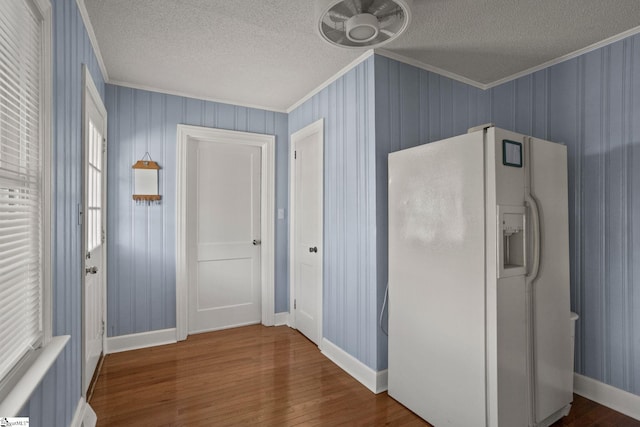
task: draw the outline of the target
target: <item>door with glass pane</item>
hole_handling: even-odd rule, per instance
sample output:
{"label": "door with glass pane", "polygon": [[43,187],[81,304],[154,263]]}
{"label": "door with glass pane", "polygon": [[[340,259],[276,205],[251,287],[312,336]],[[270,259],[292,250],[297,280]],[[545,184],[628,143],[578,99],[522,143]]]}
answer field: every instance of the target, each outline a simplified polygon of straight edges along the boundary
{"label": "door with glass pane", "polygon": [[106,265],[105,234],[106,223],[105,212],[106,189],[105,185],[106,145],[106,111],[89,73],[85,69],[84,73],[85,81],[83,118],[84,184],[84,219],[83,223],[84,235],[83,255],[84,261],[83,338],[83,393],[86,394],[103,350],[104,332],[104,309],[106,278],[105,269]]}

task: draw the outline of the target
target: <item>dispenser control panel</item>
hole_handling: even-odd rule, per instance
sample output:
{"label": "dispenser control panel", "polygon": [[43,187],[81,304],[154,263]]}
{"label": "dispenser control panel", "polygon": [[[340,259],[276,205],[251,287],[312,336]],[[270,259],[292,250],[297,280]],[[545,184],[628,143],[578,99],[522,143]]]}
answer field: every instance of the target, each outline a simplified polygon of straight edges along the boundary
{"label": "dispenser control panel", "polygon": [[523,147],[522,143],[505,139],[502,141],[503,161],[503,165],[507,166],[523,168],[523,164],[522,147]]}

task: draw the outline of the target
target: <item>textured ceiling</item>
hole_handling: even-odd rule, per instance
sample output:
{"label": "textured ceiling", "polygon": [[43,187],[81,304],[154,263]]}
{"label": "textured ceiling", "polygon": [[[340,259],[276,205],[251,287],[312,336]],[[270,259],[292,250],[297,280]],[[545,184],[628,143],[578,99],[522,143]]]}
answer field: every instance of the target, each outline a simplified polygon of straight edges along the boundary
{"label": "textured ceiling", "polygon": [[[302,98],[362,54],[366,50],[333,48],[316,33],[315,0],[84,0],[111,82],[137,87],[283,111]],[[429,67],[434,67],[475,82],[479,86],[488,85],[640,26],[640,0],[413,0],[412,21],[406,33],[388,45],[383,50]]]}

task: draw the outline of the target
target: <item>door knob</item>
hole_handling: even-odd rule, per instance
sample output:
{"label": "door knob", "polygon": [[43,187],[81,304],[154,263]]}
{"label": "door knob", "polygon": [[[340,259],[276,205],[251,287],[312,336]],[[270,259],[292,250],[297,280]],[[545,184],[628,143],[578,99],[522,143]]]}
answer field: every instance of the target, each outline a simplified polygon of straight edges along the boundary
{"label": "door knob", "polygon": [[85,268],[85,273],[88,274],[96,274],[98,272],[98,268],[95,266],[91,266],[93,267],[89,267]]}
{"label": "door knob", "polygon": [[256,246],[261,244],[261,240],[255,240],[255,238],[252,242],[253,245]]}
{"label": "door knob", "polygon": [[317,253],[318,250],[317,247],[313,246],[315,247],[310,247],[309,250],[310,253]]}

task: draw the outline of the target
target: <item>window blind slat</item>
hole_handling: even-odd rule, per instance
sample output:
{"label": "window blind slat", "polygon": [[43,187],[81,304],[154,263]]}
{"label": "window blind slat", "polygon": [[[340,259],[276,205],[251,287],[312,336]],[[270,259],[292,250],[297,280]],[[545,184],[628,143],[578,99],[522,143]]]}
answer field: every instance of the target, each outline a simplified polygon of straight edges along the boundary
{"label": "window blind slat", "polygon": [[[13,277],[6,281],[3,287],[4,289],[6,287],[1,294],[4,300],[15,299],[23,295],[24,291],[21,286],[21,281],[23,281],[26,277],[30,276],[29,271],[28,265],[24,264],[20,269],[14,273]],[[4,315],[4,308],[3,311],[0,315]]]}
{"label": "window blind slat", "polygon": [[19,226],[23,227],[25,226],[30,228],[28,229],[33,229],[33,227],[30,227],[31,223],[31,222],[25,219],[26,220],[15,220],[10,223],[8,228],[18,227]]}
{"label": "window blind slat", "polygon": [[23,262],[19,262],[11,265],[4,268],[3,279],[4,281],[3,290],[0,294],[4,297],[4,292],[5,286],[8,293],[10,285],[11,287],[12,280],[21,275],[24,275],[27,270],[28,272],[28,265],[31,263],[28,260]]}
{"label": "window blind slat", "polygon": [[24,262],[26,264],[30,263],[35,262],[39,259],[37,256],[29,256],[28,258],[24,258],[19,256],[13,256],[15,257],[8,258],[0,262],[0,272],[5,271],[9,271],[11,266],[11,265],[20,263]]}
{"label": "window blind slat", "polygon": [[32,212],[37,212],[37,208],[39,207],[38,200],[38,192],[36,191],[31,192],[32,189],[27,188],[25,189],[17,189],[13,196],[10,194],[0,196],[0,203],[4,203],[6,209],[0,209],[0,212],[10,212],[23,211],[27,209]]}
{"label": "window blind slat", "polygon": [[4,57],[8,59],[7,64],[20,64],[25,62],[30,63],[38,63],[38,61],[34,61],[33,58],[39,58],[39,53],[40,43],[37,39],[40,35],[39,30],[30,34],[18,33],[19,39],[16,40],[12,31],[2,24],[11,23],[17,19],[2,19],[2,15],[0,15],[0,53]]}
{"label": "window blind slat", "polygon": [[22,236],[29,236],[30,232],[29,228],[24,226],[20,227],[4,227],[0,228],[0,243],[5,240],[12,239],[19,239],[24,237]]}
{"label": "window blind slat", "polygon": [[[17,32],[19,39],[16,39],[16,26],[11,24],[18,22],[19,18],[13,17],[4,14],[0,16],[0,33],[1,45],[6,52],[8,57],[23,57],[25,60],[33,62],[33,58],[39,56],[39,48],[40,42],[39,40],[40,32],[39,28],[30,33],[24,32]],[[13,27],[13,32],[11,27]]]}
{"label": "window blind slat", "polygon": [[[27,111],[31,112],[33,116],[38,116],[38,112],[37,108],[39,105],[36,99],[32,99],[30,103],[23,105],[23,98],[19,90],[7,90],[8,86],[4,85],[0,87],[0,96],[3,104],[8,107],[20,107]],[[0,66],[0,78],[6,81],[11,79],[12,76]],[[37,82],[29,82],[29,86],[33,86],[37,84]]]}
{"label": "window blind slat", "polygon": [[[21,64],[23,68],[8,66],[8,62],[12,59],[4,55],[5,53],[0,46],[0,74],[3,81],[7,83],[4,87],[7,88],[11,88],[10,93],[16,94],[16,95],[21,93],[24,88],[30,91],[24,94],[27,98],[37,102],[37,98],[32,97],[31,92],[37,91],[39,81],[35,78],[36,76],[31,77],[30,74],[39,70],[35,69],[30,69],[38,65],[34,64],[33,65]],[[21,104],[22,96],[13,96]]]}
{"label": "window blind slat", "polygon": [[4,253],[8,253],[12,251],[16,251],[20,250],[25,251],[31,251],[33,244],[32,239],[28,238],[28,235],[27,238],[21,239],[15,239],[12,241],[8,241],[5,243],[0,243],[0,252]]}
{"label": "window blind slat", "polygon": [[4,212],[0,211],[0,221],[6,220],[11,221],[19,221],[23,218],[27,217],[33,220],[39,219],[39,216],[37,212],[32,212],[28,210],[20,210],[16,209],[11,212]]}
{"label": "window blind slat", "polygon": [[[11,107],[11,101],[0,92],[0,104],[5,108],[1,111],[3,122],[3,130],[7,132],[3,136],[13,140],[17,143],[23,127],[28,130],[37,130],[38,123],[37,122],[38,119],[39,105],[35,104],[24,107],[21,111],[23,113],[23,117],[12,113],[11,111],[6,109]],[[37,141],[33,141],[33,145],[37,147]]]}
{"label": "window blind slat", "polygon": [[33,179],[39,176],[33,172],[33,170],[39,162],[37,158],[25,157],[22,159],[17,159],[13,156],[4,156],[4,159],[0,159],[0,179],[2,179],[3,175],[9,177],[13,175],[14,180],[18,179],[22,176]]}
{"label": "window blind slat", "polygon": [[[12,367],[19,362],[22,357],[30,351],[31,347],[25,344],[21,336],[22,331],[18,331],[18,335],[13,336],[11,340],[8,339],[6,345],[3,340],[0,343],[6,347],[4,348],[11,348],[11,351],[4,354],[1,360],[0,367],[0,372],[8,373]],[[21,345],[21,347],[16,347],[15,344]],[[14,345],[14,347],[9,347],[10,345]]]}
{"label": "window blind slat", "polygon": [[[21,174],[15,171],[7,169],[1,166],[0,167],[0,182],[3,180],[11,181],[19,185],[21,184],[26,185],[36,185],[40,182],[37,179],[39,175],[35,173],[27,174]],[[21,189],[14,185],[13,188]],[[23,187],[24,189],[29,188],[27,187]]]}
{"label": "window blind slat", "polygon": [[[18,299],[17,303],[7,307],[0,312],[0,324],[5,325],[9,323],[16,323],[17,318],[23,318],[24,316],[23,303],[22,305]],[[22,295],[22,292],[16,292],[14,296],[17,295]],[[21,325],[18,329],[25,330]],[[7,332],[6,335],[11,335],[11,332]],[[6,341],[3,337],[1,341]]]}
{"label": "window blind slat", "polygon": [[30,147],[24,146],[20,152],[6,143],[7,147],[0,153],[0,160],[3,164],[3,168],[13,170],[18,170],[22,169],[20,173],[27,173],[32,166],[28,163],[33,163],[37,164],[39,160],[39,152],[33,149],[29,150]]}
{"label": "window blind slat", "polygon": [[30,251],[31,249],[32,241],[28,238],[17,240],[19,239],[15,239],[11,241],[8,241],[4,243],[0,242],[0,252],[4,253],[12,250],[17,251],[17,250],[26,251]]}
{"label": "window blind slat", "polygon": [[[3,365],[5,370],[7,371],[25,355],[29,351],[32,349],[32,345],[36,341],[29,342],[24,339],[24,330],[18,328],[15,333],[7,337],[6,341],[0,341],[6,348],[11,348],[12,351],[5,355],[3,355]],[[5,361],[5,357],[6,355],[6,363]]]}

